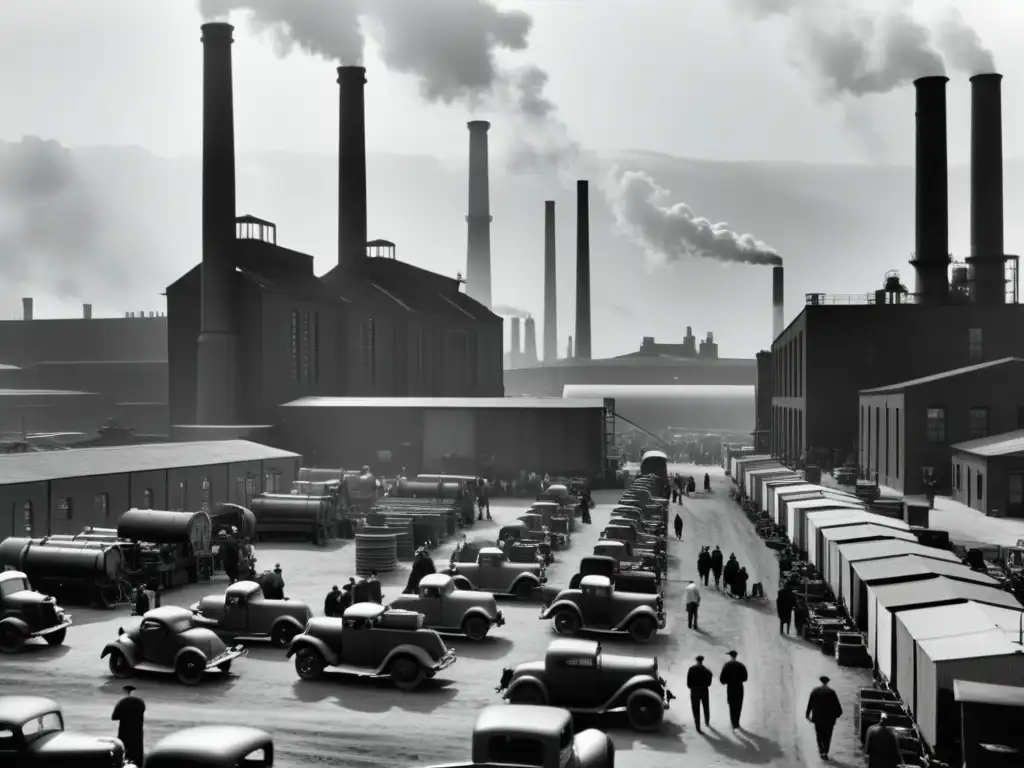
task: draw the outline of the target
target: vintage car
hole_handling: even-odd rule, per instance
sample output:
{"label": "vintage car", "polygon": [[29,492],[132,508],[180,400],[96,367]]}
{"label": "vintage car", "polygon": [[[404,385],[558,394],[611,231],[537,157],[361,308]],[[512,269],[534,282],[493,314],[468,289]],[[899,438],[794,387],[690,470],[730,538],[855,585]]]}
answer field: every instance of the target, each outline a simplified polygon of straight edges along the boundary
{"label": "vintage car", "polygon": [[[609,578],[617,592],[631,592],[650,595],[662,594],[663,586],[659,573],[646,570],[622,570],[614,558],[606,556],[588,556],[581,558],[578,572],[572,576],[567,589],[579,589],[583,578],[590,575],[601,575]],[[566,588],[545,584],[542,588],[542,602],[546,607]]]}
{"label": "vintage car", "polygon": [[540,616],[542,620],[552,620],[555,631],[560,635],[575,637],[581,630],[590,631],[628,633],[633,640],[640,643],[649,643],[660,629],[664,629],[666,622],[663,597],[659,594],[654,595],[621,591],[615,589],[609,576],[589,575],[582,578],[578,589],[566,589],[559,593],[549,606],[542,608]]}
{"label": "vintage car", "polygon": [[513,595],[520,599],[529,599],[546,581],[546,566],[542,563],[511,563],[499,548],[486,547],[479,551],[476,563],[450,562],[449,572],[455,583],[456,589],[477,590],[498,594]]}
{"label": "vintage car", "polygon": [[666,540],[662,537],[641,533],[630,520],[619,520],[612,518],[601,534],[601,539],[610,539],[626,541],[632,544],[634,549],[645,550],[655,553],[665,550]]}
{"label": "vintage car", "polygon": [[532,504],[529,513],[541,515],[544,526],[554,533],[560,533],[570,535],[576,526],[573,510],[560,506],[557,502],[549,501],[539,501]]}
{"label": "vintage car", "polygon": [[125,765],[124,745],[116,738],[98,737],[66,732],[61,707],[57,702],[44,697],[15,695],[0,697],[0,765],[12,768],[25,768],[57,766],[72,766],[84,768],[119,768]]}
{"label": "vintage car", "polygon": [[506,622],[492,595],[456,589],[452,578],[447,574],[435,573],[423,577],[419,582],[417,595],[402,595],[390,603],[389,608],[414,612],[423,615],[423,625],[429,629],[443,633],[462,634],[470,639],[478,641],[486,637],[492,626],[502,626]]}
{"label": "vintage car", "polygon": [[556,550],[563,550],[567,548],[570,542],[570,533],[553,531],[546,525],[544,515],[537,513],[529,512],[520,516],[518,520],[528,531],[531,539],[547,541],[551,543],[552,548]]}
{"label": "vintage car", "polygon": [[664,517],[659,513],[652,514],[643,510],[638,507],[629,505],[618,505],[612,509],[611,517],[616,520],[621,519],[633,520],[645,532],[652,535],[665,535],[666,527]]}
{"label": "vintage car", "polygon": [[470,768],[474,766],[519,765],[540,768],[614,768],[615,746],[609,736],[594,728],[575,733],[572,716],[567,710],[551,707],[522,705],[517,707],[493,706],[485,708],[478,717],[473,730],[470,761],[445,764],[433,768]]}
{"label": "vintage car", "polygon": [[550,644],[544,660],[523,663],[512,669],[504,669],[498,688],[504,699],[513,704],[537,705],[559,707],[581,714],[600,714],[624,709],[631,726],[638,731],[657,731],[674,696],[668,689],[666,681],[659,676],[657,658],[616,655],[604,653],[599,642],[576,639],[557,639]]}
{"label": "vintage car", "polygon": [[229,586],[224,595],[208,595],[191,606],[193,626],[210,629],[229,642],[239,639],[269,639],[275,647],[286,648],[295,636],[300,633],[313,614],[304,603],[288,599],[280,600],[264,598],[261,585],[253,581],[239,581]]}
{"label": "vintage car", "polygon": [[402,690],[411,690],[456,662],[456,656],[435,631],[423,627],[423,616],[415,612],[396,610],[372,603],[361,603],[348,607],[341,618],[314,618],[293,641],[287,653],[288,658],[295,657],[295,670],[302,680],[320,680],[328,667],[344,673],[366,677],[389,678]]}
{"label": "vintage car", "polygon": [[600,539],[594,547],[593,552],[594,556],[606,556],[614,558],[619,564],[619,568],[624,571],[634,569],[650,570],[660,574],[664,571],[664,559],[656,556],[648,551],[635,551],[630,543],[625,541]]}
{"label": "vintage car", "polygon": [[268,733],[252,727],[229,725],[205,725],[180,730],[163,738],[147,751],[145,762],[146,768],[253,768],[273,768],[274,748],[272,737]]}
{"label": "vintage car", "polygon": [[503,526],[496,541],[484,540],[463,541],[453,550],[451,562],[475,564],[481,549],[490,548],[497,548],[505,554],[508,561],[512,563],[551,563],[554,559],[549,544],[535,541],[527,541],[516,538],[519,533],[526,532],[521,526]]}
{"label": "vintage car", "polygon": [[68,626],[72,625],[71,614],[66,614],[53,598],[32,590],[26,575],[19,571],[0,571],[0,652],[13,653],[20,651],[25,642],[33,638],[43,638],[51,647],[64,643]]}
{"label": "vintage car", "polygon": [[240,645],[230,648],[211,630],[192,626],[192,611],[176,606],[164,606],[146,612],[136,629],[126,632],[120,627],[117,640],[105,645],[100,658],[108,658],[110,673],[119,678],[129,677],[134,671],[172,673],[184,685],[197,685],[206,673],[229,672],[233,661],[248,654]]}

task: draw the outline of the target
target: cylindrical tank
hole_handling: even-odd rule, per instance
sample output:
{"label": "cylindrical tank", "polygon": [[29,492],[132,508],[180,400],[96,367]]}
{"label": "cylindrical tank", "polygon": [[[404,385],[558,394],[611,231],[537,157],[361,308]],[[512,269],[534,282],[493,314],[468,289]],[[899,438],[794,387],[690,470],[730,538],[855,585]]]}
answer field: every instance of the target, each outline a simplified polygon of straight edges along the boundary
{"label": "cylindrical tank", "polygon": [[343,469],[339,468],[300,468],[297,479],[300,481],[311,482],[340,482],[345,474]]}
{"label": "cylindrical tank", "polygon": [[391,490],[391,495],[401,498],[421,498],[425,499],[436,498],[455,499],[460,497],[462,493],[461,484],[457,482],[443,483],[424,481],[416,481],[402,480]]}
{"label": "cylindrical tank", "polygon": [[259,526],[266,524],[283,524],[312,525],[323,519],[328,513],[331,497],[325,496],[305,496],[286,494],[264,494],[251,499],[251,510]]}
{"label": "cylindrical tank", "polygon": [[211,521],[207,512],[184,512],[141,509],[130,509],[123,514],[118,521],[117,531],[119,538],[158,544],[190,544],[193,552],[209,552],[211,547]]}
{"label": "cylindrical tank", "polygon": [[39,543],[41,539],[34,539],[19,537],[9,537],[0,541],[0,569],[20,569],[21,567],[23,553],[30,544]]}
{"label": "cylindrical tank", "polygon": [[240,534],[244,537],[252,538],[256,536],[257,521],[253,512],[249,509],[233,503],[222,503],[217,506],[210,519],[215,529],[225,525],[238,527]]}
{"label": "cylindrical tank", "polygon": [[56,577],[82,579],[117,579],[122,571],[122,552],[118,546],[95,543],[67,546],[58,543],[40,544],[32,542],[22,550],[19,567],[32,580],[36,578]]}

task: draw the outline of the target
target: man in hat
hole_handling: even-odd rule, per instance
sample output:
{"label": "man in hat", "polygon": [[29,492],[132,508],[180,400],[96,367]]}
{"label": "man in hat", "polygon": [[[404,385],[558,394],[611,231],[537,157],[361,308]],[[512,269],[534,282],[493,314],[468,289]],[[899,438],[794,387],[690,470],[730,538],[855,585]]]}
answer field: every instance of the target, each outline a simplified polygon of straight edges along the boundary
{"label": "man in hat", "polygon": [[869,727],[865,737],[865,751],[868,757],[868,768],[896,768],[903,763],[898,738],[893,730],[887,723],[887,714],[882,712],[878,723]]}
{"label": "man in hat", "polygon": [[144,755],[144,715],[146,707],[143,699],[131,696],[136,687],[126,684],[123,688],[126,695],[119,700],[113,710],[111,719],[118,722],[118,738],[124,745],[126,759],[138,766],[143,765]]}
{"label": "man in hat", "polygon": [[685,606],[688,622],[688,628],[694,629],[698,629],[698,614],[701,596],[697,585],[692,579],[685,590],[684,596]]}
{"label": "man in hat", "polygon": [[702,734],[700,711],[703,707],[704,724],[709,727],[709,689],[714,679],[711,671],[703,665],[704,657],[698,654],[695,664],[690,667],[687,674],[687,685],[690,691],[691,707],[697,732]]}
{"label": "man in hat", "polygon": [[325,598],[324,607],[324,615],[328,617],[337,617],[341,615],[340,605],[342,594],[338,586],[335,584]]}
{"label": "man in hat", "polygon": [[717,544],[714,550],[710,553],[711,559],[711,568],[717,590],[720,586],[720,582],[723,571],[723,554],[719,546]]}
{"label": "man in hat", "polygon": [[747,667],[737,660],[738,653],[734,650],[727,652],[731,659],[724,665],[720,674],[720,683],[726,686],[727,699],[730,715],[731,727],[739,730],[744,694],[744,684],[748,681]]}
{"label": "man in hat", "polygon": [[838,696],[835,691],[828,686],[830,678],[824,675],[820,677],[821,685],[813,689],[809,697],[806,712],[806,718],[814,724],[815,734],[820,756],[827,760],[834,728],[836,721],[842,716],[843,712]]}

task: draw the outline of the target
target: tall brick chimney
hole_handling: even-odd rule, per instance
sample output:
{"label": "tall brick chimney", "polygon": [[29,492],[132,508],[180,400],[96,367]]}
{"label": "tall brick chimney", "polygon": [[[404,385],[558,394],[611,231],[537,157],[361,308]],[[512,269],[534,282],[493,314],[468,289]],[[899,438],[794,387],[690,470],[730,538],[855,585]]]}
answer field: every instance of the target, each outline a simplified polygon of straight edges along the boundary
{"label": "tall brick chimney", "polygon": [[488,140],[489,122],[477,120],[467,123],[470,134],[469,165],[469,188],[467,224],[467,259],[466,294],[490,309],[491,306],[491,248],[490,227],[492,219],[489,207],[489,175]]}
{"label": "tall brick chimney", "polygon": [[591,307],[590,274],[589,201],[589,185],[587,180],[578,180],[577,185],[577,264],[575,357],[581,359],[591,359]]}
{"label": "tall brick chimney", "polygon": [[338,265],[345,269],[358,270],[366,257],[367,229],[366,147],[365,140],[365,105],[364,94],[366,79],[364,67],[358,66],[337,67],[337,82],[339,86],[338,229]]}
{"label": "tall brick chimney", "polygon": [[557,360],[557,277],[555,201],[550,200],[545,202],[545,236],[544,267],[544,308],[543,353],[545,362],[552,362]]}

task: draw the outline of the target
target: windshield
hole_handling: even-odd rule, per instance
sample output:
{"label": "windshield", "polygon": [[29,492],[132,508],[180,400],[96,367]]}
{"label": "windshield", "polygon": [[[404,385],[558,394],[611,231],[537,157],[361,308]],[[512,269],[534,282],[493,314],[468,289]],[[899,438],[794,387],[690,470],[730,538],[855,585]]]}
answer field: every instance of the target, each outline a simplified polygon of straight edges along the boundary
{"label": "windshield", "polygon": [[29,743],[48,733],[63,731],[64,726],[62,716],[59,712],[49,712],[30,720],[23,724],[21,729],[25,741]]}
{"label": "windshield", "polygon": [[17,592],[30,590],[27,580],[22,578],[13,578],[0,583],[0,596],[5,597]]}

